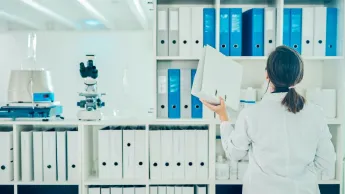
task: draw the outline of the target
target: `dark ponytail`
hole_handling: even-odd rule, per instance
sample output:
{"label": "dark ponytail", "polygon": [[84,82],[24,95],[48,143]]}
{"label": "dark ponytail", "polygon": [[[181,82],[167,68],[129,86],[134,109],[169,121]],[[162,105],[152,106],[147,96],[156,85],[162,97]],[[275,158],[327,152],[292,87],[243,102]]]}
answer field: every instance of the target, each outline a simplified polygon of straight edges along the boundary
{"label": "dark ponytail", "polygon": [[282,105],[286,106],[289,112],[296,113],[302,110],[304,106],[305,100],[302,96],[298,94],[294,88],[291,88],[286,95],[282,101]]}
{"label": "dark ponytail", "polygon": [[294,87],[296,84],[300,83],[303,78],[304,72],[304,65],[299,54],[294,50],[288,47],[284,46],[279,46],[272,52],[268,58],[266,68],[268,76],[274,87],[274,92],[288,92],[284,98],[281,103],[286,107],[288,111],[293,113],[297,113],[303,109],[305,103],[305,99],[300,95],[297,92]]}

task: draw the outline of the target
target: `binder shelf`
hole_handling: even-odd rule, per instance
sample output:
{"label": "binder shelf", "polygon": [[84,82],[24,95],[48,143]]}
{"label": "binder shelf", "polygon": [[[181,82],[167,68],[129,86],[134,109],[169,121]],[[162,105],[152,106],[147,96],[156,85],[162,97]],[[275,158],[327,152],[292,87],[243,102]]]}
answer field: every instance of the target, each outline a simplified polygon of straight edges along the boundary
{"label": "binder shelf", "polygon": [[[52,121],[48,122],[20,121],[0,121],[0,139],[8,146],[2,146],[0,161],[9,163],[13,162],[13,174],[6,174],[4,170],[0,170],[1,176],[9,179],[0,181],[0,185],[12,185],[15,193],[25,192],[25,188],[41,192],[40,188],[63,188],[59,186],[75,186],[78,190],[78,194],[88,194],[88,188],[110,188],[122,186],[122,188],[133,188],[134,185],[146,188],[146,194],[152,185],[167,188],[174,187],[191,187],[197,189],[194,185],[207,186],[207,192],[213,193],[215,186],[219,184],[226,185],[242,184],[240,179],[232,180],[216,180],[216,156],[222,151],[216,138],[219,133],[219,122],[207,120],[193,121],[192,119],[180,121],[167,120],[119,120],[94,122],[72,121]],[[342,135],[341,124],[331,124],[330,128],[333,136],[333,142],[337,151],[337,170],[336,177],[331,180],[320,180],[319,184],[340,185],[342,181],[341,175],[342,167],[341,159],[342,147]],[[11,158],[11,152],[13,152],[13,158]],[[0,187],[0,193],[4,187]]]}

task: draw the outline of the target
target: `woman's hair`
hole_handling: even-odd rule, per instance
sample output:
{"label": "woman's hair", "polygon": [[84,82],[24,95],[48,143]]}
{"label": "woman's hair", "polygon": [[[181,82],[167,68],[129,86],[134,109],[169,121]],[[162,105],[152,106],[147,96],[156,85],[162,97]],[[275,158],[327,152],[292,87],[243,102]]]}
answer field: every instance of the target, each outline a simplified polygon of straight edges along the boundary
{"label": "woman's hair", "polygon": [[296,113],[302,110],[304,106],[305,100],[302,96],[297,93],[294,87],[296,84],[300,83],[303,78],[304,72],[304,65],[302,60],[299,54],[294,50],[288,47],[284,46],[278,46],[269,56],[267,62],[266,68],[268,76],[274,87],[274,92],[288,92],[284,98],[281,103],[286,107],[289,112]]}

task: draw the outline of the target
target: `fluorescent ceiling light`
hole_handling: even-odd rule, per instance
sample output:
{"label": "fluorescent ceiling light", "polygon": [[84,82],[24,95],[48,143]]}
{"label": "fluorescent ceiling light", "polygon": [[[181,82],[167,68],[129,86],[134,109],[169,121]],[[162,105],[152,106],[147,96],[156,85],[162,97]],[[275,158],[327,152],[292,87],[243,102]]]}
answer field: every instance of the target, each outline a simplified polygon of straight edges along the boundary
{"label": "fluorescent ceiling light", "polygon": [[85,20],[85,23],[88,25],[93,26],[97,26],[101,24],[98,20]]}
{"label": "fluorescent ceiling light", "polygon": [[148,24],[147,19],[145,15],[142,7],[139,1],[140,0],[126,0],[133,14],[136,16],[140,23],[143,28],[146,29],[148,28]]}
{"label": "fluorescent ceiling light", "polygon": [[75,24],[69,20],[58,14],[43,6],[32,0],[20,0],[35,9],[49,16],[63,24],[71,28],[75,29],[77,28]]}
{"label": "fluorescent ceiling light", "polygon": [[25,19],[19,17],[15,15],[13,15],[3,11],[0,11],[0,17],[2,17],[14,22],[16,22],[31,28],[38,30],[38,29],[42,29],[44,27],[40,27],[40,26],[33,23]]}
{"label": "fluorescent ceiling light", "polygon": [[99,20],[102,21],[102,22],[106,27],[110,29],[113,28],[113,27],[107,19],[96,9],[86,0],[77,0],[84,8]]}

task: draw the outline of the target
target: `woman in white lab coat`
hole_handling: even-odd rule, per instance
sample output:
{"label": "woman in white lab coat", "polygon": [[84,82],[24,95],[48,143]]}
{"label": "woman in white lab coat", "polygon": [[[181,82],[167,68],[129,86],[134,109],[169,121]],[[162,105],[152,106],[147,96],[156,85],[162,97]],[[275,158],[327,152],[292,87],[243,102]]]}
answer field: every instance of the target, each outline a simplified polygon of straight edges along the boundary
{"label": "woman in white lab coat", "polygon": [[203,101],[203,104],[218,114],[221,121],[220,127],[222,144],[225,152],[228,158],[236,161],[241,160],[244,156],[249,155],[249,165],[243,180],[243,194],[318,194],[319,190],[317,182],[317,171],[321,169],[323,175],[329,177],[334,177],[336,156],[329,129],[322,112],[319,107],[308,102],[300,95],[295,91],[295,85],[301,82],[304,72],[304,65],[298,53],[291,49],[285,46],[279,46],[272,52],[268,58],[266,68],[266,78],[268,82],[268,90],[261,101],[255,105],[241,111],[236,121],[235,129],[231,126],[232,119],[228,118],[225,104],[221,98],[221,105],[215,106]]}

